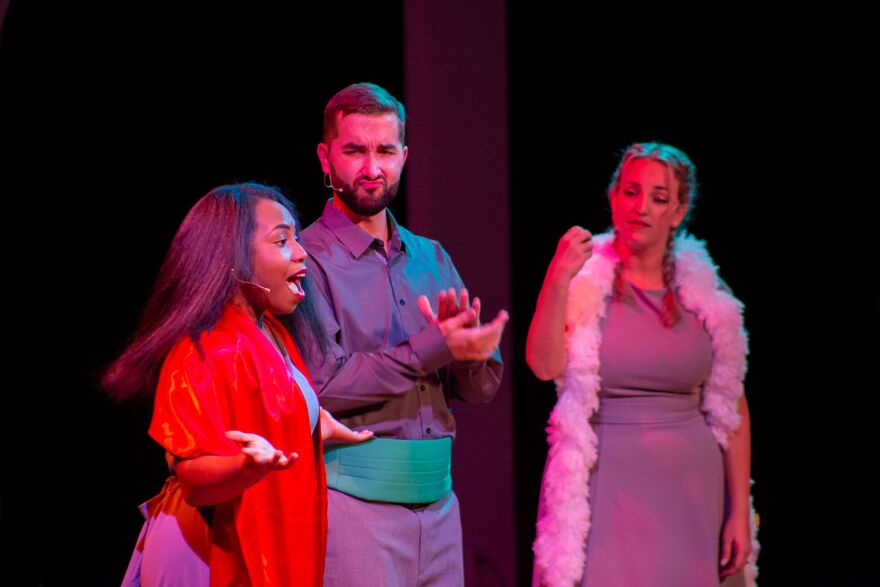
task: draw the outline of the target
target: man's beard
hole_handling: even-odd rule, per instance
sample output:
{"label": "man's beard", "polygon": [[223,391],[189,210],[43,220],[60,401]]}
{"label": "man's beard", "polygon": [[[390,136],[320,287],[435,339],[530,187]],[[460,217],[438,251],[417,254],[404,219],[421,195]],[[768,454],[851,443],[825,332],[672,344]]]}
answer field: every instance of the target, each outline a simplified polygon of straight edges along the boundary
{"label": "man's beard", "polygon": [[399,186],[399,181],[392,184],[386,184],[381,193],[366,194],[361,197],[357,194],[353,185],[345,183],[338,178],[331,166],[330,177],[335,196],[340,198],[347,208],[359,216],[366,217],[371,217],[383,211],[396,196]]}

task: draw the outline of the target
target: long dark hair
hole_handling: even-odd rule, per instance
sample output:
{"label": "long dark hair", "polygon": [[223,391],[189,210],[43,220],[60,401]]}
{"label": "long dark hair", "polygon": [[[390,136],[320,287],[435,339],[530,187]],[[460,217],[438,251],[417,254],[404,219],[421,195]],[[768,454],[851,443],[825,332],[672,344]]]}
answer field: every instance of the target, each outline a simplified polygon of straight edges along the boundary
{"label": "long dark hair", "polygon": [[[277,202],[289,210],[296,223],[297,232],[301,227],[295,207],[278,189],[256,183],[243,183],[217,187],[206,194],[190,209],[173,239],[136,330],[125,350],[106,370],[102,379],[102,386],[112,397],[121,400],[143,395],[152,396],[165,357],[175,343],[188,336],[193,340],[201,353],[198,341],[201,333],[212,328],[220,318],[224,307],[239,286],[238,279],[249,280],[253,272],[252,236],[256,226],[255,209],[258,199],[267,199]],[[307,277],[302,283],[307,294],[292,317],[284,320],[301,352],[322,352],[327,350],[325,335],[311,301],[312,291]]]}

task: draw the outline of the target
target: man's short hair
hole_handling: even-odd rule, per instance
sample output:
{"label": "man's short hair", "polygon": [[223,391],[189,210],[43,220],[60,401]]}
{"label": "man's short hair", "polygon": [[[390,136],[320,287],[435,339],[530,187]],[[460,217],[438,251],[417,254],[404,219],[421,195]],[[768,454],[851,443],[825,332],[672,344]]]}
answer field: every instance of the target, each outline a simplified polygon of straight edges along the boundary
{"label": "man's short hair", "polygon": [[340,112],[344,116],[351,114],[379,114],[391,112],[395,113],[399,121],[399,136],[401,145],[405,144],[405,131],[406,115],[404,105],[383,88],[373,83],[356,83],[343,89],[333,96],[327,104],[324,111],[323,132],[323,142],[329,144],[337,135],[337,116]]}

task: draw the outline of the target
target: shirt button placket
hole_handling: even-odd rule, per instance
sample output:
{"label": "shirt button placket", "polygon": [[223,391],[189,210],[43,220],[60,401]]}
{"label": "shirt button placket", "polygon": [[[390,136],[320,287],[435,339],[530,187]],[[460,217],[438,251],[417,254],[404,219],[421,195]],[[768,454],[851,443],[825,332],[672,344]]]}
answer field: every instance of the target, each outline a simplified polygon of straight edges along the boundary
{"label": "shirt button placket", "polygon": [[[430,404],[429,400],[427,387],[424,383],[420,383],[419,386],[419,414],[420,422],[424,423],[424,411],[426,406]],[[423,428],[424,432],[424,435],[430,435],[431,431],[430,425],[427,427]]]}

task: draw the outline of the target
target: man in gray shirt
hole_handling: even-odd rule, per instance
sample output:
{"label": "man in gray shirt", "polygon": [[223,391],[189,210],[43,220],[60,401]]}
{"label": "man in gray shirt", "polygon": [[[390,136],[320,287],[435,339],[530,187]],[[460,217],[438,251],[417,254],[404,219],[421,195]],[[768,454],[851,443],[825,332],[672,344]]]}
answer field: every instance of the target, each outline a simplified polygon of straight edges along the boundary
{"label": "man in gray shirt", "polygon": [[361,445],[326,446],[328,486],[328,541],[324,583],[329,587],[366,585],[379,586],[463,585],[460,509],[451,485],[450,456],[456,425],[448,404],[453,397],[470,402],[489,402],[497,391],[503,368],[497,347],[508,316],[503,310],[489,324],[479,324],[479,298],[472,302],[450,258],[438,242],[415,235],[398,224],[386,207],[396,194],[407,151],[404,140],[406,115],[401,103],[375,84],[354,84],[337,93],[325,108],[323,141],[317,151],[325,176],[325,184],[334,191],[320,219],[302,232],[302,242],[310,256],[309,271],[315,302],[329,339],[329,352],[312,359],[308,366],[323,407],[352,429],[371,429],[377,438]]}

